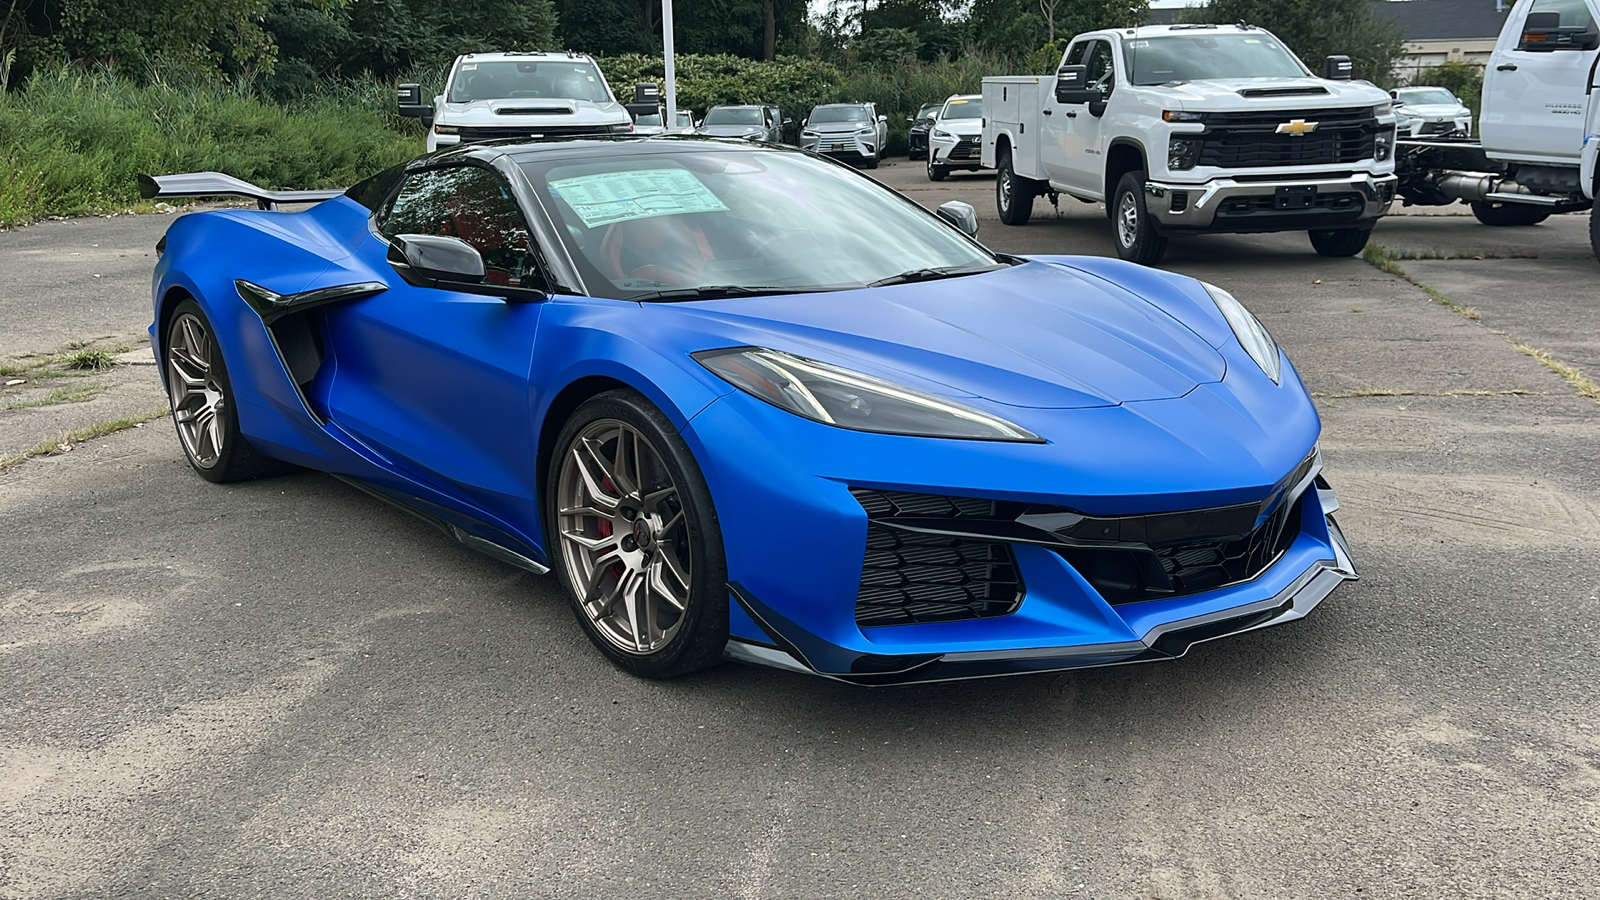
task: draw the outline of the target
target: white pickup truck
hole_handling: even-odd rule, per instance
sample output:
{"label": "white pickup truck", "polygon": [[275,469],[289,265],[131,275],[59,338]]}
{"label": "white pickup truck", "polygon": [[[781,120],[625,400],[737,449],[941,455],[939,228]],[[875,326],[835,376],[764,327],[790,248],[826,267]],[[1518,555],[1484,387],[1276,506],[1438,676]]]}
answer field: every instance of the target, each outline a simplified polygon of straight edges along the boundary
{"label": "white pickup truck", "polygon": [[401,116],[420,118],[428,130],[426,147],[429,152],[451,145],[508,137],[519,138],[632,132],[634,125],[628,110],[618,102],[593,59],[582,54],[541,52],[517,53],[470,53],[457,58],[450,71],[442,94],[435,97],[431,105],[423,103],[419,84],[401,84],[398,88],[398,111]]}
{"label": "white pickup truck", "polygon": [[1065,50],[1055,76],[985,77],[982,162],[997,169],[996,196],[1001,221],[1013,226],[1027,223],[1036,197],[1065,194],[1087,202],[1105,202],[1121,258],[1150,265],[1162,258],[1170,235],[1222,232],[1247,233],[1306,230],[1316,251],[1332,257],[1357,254],[1395,196],[1394,151],[1396,119],[1388,93],[1366,82],[1351,81],[1348,58],[1329,57],[1327,78],[1316,76],[1270,32],[1249,26],[1175,25],[1091,32],[1076,36]]}
{"label": "white pickup truck", "polygon": [[[1600,155],[1600,24],[1600,0],[1519,0],[1509,15],[1486,68],[1479,128],[1481,142],[1439,140],[1401,141],[1397,156],[1400,196],[1406,205],[1440,205],[1466,201],[1481,223],[1496,226],[1530,226],[1554,214],[1592,209],[1600,187],[1597,159]],[[1589,237],[1596,256],[1600,258],[1600,219],[1590,212]]]}

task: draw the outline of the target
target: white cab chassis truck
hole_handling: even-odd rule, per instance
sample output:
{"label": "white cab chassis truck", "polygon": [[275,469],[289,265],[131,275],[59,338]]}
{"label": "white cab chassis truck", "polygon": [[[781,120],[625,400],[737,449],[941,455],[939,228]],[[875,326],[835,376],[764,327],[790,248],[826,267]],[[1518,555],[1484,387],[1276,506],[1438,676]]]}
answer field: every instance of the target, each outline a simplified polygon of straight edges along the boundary
{"label": "white cab chassis truck", "polygon": [[[1494,226],[1530,226],[1553,214],[1591,210],[1598,190],[1596,158],[1600,151],[1600,14],[1600,0],[1519,0],[1511,11],[1486,68],[1477,141],[1401,141],[1397,154],[1400,196],[1406,205],[1442,205],[1465,201],[1483,224]],[[1588,232],[1595,255],[1600,258],[1600,221],[1591,211]]]}
{"label": "white cab chassis truck", "polygon": [[421,119],[427,129],[426,150],[507,137],[530,138],[632,132],[633,120],[626,108],[618,102],[594,60],[582,54],[539,52],[470,53],[456,58],[442,93],[424,105],[419,84],[400,84],[397,90],[399,115]]}
{"label": "white cab chassis truck", "polygon": [[1316,251],[1327,256],[1349,256],[1362,251],[1372,228],[1395,198],[1394,150],[1396,119],[1388,93],[1368,83],[1351,80],[1348,58],[1330,57],[1327,78],[1316,76],[1271,33],[1251,26],[1175,25],[1089,32],[1075,37],[1064,52],[1056,76],[995,76],[983,80],[982,164],[997,168],[996,195],[1000,219],[1009,226],[1026,224],[1037,196],[1057,202],[1060,194],[1106,204],[1120,257],[1147,265],[1160,261],[1170,236],[1203,233],[1257,233],[1306,229]]}

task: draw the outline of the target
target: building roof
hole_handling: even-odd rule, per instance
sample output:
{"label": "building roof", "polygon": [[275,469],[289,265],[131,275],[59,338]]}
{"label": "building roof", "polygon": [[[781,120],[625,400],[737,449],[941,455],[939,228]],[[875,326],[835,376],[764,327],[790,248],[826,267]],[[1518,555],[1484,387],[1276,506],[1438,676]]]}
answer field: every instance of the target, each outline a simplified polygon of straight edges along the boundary
{"label": "building roof", "polygon": [[[1492,40],[1497,37],[1513,3],[1509,0],[1503,0],[1498,11],[1496,0],[1373,0],[1373,5],[1380,16],[1396,20],[1408,41],[1450,40]],[[1148,24],[1159,25],[1182,21],[1187,13],[1185,8],[1151,8]]]}

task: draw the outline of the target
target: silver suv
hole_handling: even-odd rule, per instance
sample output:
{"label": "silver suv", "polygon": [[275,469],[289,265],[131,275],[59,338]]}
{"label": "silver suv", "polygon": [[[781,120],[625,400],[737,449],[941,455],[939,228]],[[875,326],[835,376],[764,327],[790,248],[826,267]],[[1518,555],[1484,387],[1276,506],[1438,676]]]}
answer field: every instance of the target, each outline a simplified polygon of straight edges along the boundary
{"label": "silver suv", "polygon": [[784,129],[792,120],[784,119],[778,107],[754,105],[727,105],[711,107],[696,131],[701,135],[742,138],[761,142],[782,143]]}
{"label": "silver suv", "polygon": [[874,103],[867,102],[830,104],[815,106],[802,124],[800,147],[804,149],[854,163],[859,163],[865,168],[876,168],[884,154],[887,137],[886,116],[878,114]]}

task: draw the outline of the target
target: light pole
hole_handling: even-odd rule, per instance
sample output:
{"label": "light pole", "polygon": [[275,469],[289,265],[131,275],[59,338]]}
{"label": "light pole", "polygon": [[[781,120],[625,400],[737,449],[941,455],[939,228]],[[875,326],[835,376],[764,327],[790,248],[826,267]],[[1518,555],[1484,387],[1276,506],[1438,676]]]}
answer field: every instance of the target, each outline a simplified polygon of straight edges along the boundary
{"label": "light pole", "polygon": [[664,51],[666,106],[666,116],[665,123],[669,129],[676,128],[676,110],[675,54],[673,11],[673,0],[662,0],[662,20]]}

